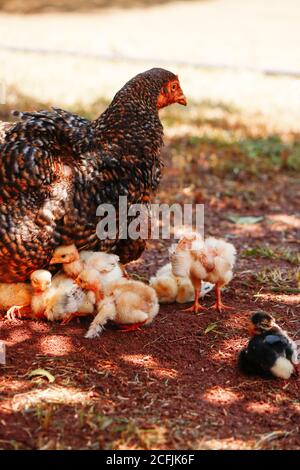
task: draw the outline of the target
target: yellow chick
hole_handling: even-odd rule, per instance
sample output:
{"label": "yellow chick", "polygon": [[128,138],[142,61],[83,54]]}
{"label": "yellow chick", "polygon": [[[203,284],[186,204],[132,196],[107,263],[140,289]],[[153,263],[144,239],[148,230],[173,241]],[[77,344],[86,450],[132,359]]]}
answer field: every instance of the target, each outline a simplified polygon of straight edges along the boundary
{"label": "yellow chick", "polygon": [[129,280],[125,278],[102,285],[99,274],[96,270],[91,270],[87,272],[83,271],[75,281],[83,288],[90,289],[94,287],[95,290],[100,289],[101,284],[104,291],[104,298],[97,302],[97,313],[85,337],[88,338],[93,338],[99,335],[102,331],[107,321],[111,320],[120,325],[124,325],[124,331],[131,331],[139,329],[140,326],[150,324],[158,313],[159,309],[158,299],[154,289],[138,281]]}
{"label": "yellow chick", "polygon": [[30,306],[32,294],[32,288],[30,284],[22,283],[0,283],[0,309],[6,311],[6,318],[11,319],[29,317],[30,315]]}
{"label": "yellow chick", "polygon": [[73,279],[77,278],[83,269],[95,269],[100,273],[105,275],[105,280],[108,282],[118,279],[124,276],[124,271],[120,265],[118,256],[116,255],[103,252],[96,252],[84,250],[79,253],[75,245],[74,244],[66,246],[62,245],[54,251],[50,264],[62,264],[63,270],[67,276]]}
{"label": "yellow chick", "polygon": [[49,264],[51,265],[56,264],[62,264],[63,270],[68,277],[75,279],[80,273],[84,268],[84,262],[83,255],[80,256],[75,244],[69,245],[62,245],[55,249],[52,257]]}
{"label": "yellow chick", "polygon": [[51,290],[52,280],[52,276],[50,272],[46,270],[36,270],[31,274],[30,278],[31,284],[33,291],[31,302],[31,307],[32,313],[35,318],[42,318],[46,317],[45,312],[49,303],[54,296],[55,290],[52,288]]}
{"label": "yellow chick", "polygon": [[44,270],[37,270],[31,274],[31,282],[34,292],[32,297],[31,306],[32,311],[35,318],[40,318],[44,317],[50,321],[60,321],[64,324],[69,322],[73,317],[89,315],[93,313],[95,308],[96,298],[85,293],[74,281],[63,274],[59,274],[52,279],[51,272]]}
{"label": "yellow chick", "polygon": [[222,303],[221,296],[221,288],[229,283],[233,276],[233,270],[236,254],[235,246],[223,240],[210,237],[205,240],[200,235],[195,232],[194,234],[189,233],[187,237],[184,234],[171,256],[172,270],[175,276],[183,277],[188,276],[193,284],[195,292],[195,301],[192,307],[186,310],[197,312],[204,308],[199,303],[199,296],[202,281],[206,281],[215,284],[216,298],[216,302],[213,306],[220,312],[224,309],[230,309],[233,307],[228,307]]}

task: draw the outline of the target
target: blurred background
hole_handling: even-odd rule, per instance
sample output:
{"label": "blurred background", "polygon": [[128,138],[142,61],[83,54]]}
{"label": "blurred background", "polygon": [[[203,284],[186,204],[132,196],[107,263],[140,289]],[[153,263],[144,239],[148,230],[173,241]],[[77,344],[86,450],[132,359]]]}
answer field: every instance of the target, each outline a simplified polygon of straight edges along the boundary
{"label": "blurred background", "polygon": [[14,93],[27,96],[39,102],[50,103],[67,107],[86,107],[93,112],[97,112],[97,100],[102,99],[110,100],[115,92],[131,77],[142,70],[158,65],[169,68],[179,74],[184,90],[190,101],[212,101],[235,106],[248,113],[261,113],[266,119],[270,131],[293,130],[297,132],[300,113],[300,9],[298,0],[202,0],[198,1],[138,0],[25,0],[0,0],[0,79],[8,84],[8,104],[14,104]]}
{"label": "blurred background", "polygon": [[[35,109],[51,105],[63,107],[91,118],[96,117],[128,79],[140,72],[154,66],[165,67],[178,74],[190,105],[185,109],[177,105],[162,111],[162,118],[166,132],[169,165],[183,180],[180,188],[195,184],[193,162],[196,158],[202,169],[224,176],[224,172],[240,177],[288,169],[299,170],[300,74],[300,9],[298,0],[200,0],[196,1],[146,0],[51,0],[0,0],[0,82],[5,85],[6,103],[0,106],[0,119],[10,120],[12,109]],[[192,171],[182,176],[181,168],[189,169],[189,163]]]}

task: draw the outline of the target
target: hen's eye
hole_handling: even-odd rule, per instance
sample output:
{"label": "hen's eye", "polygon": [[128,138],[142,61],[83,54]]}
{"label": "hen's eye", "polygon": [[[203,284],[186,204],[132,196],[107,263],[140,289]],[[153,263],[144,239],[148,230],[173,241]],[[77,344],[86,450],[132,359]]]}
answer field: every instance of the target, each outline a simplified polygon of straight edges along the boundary
{"label": "hen's eye", "polygon": [[173,85],[172,83],[171,90],[172,91],[174,91],[172,92],[176,91],[177,87],[177,85],[175,82]]}

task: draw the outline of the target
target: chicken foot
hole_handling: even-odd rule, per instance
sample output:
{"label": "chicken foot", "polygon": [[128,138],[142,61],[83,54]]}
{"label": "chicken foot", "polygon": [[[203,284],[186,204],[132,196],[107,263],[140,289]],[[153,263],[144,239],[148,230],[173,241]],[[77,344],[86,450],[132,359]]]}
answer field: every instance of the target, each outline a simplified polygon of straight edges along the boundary
{"label": "chicken foot", "polygon": [[221,297],[221,288],[217,283],[215,287],[216,297],[216,302],[209,308],[215,308],[220,314],[222,311],[223,310],[232,310],[235,308],[224,304],[223,303]]}

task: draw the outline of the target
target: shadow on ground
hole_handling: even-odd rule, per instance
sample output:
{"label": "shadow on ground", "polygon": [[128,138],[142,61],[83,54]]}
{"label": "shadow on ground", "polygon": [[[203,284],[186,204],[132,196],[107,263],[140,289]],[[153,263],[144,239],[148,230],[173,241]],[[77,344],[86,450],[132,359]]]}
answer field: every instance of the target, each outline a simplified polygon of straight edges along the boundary
{"label": "shadow on ground", "polygon": [[[40,322],[0,320],[0,337],[7,345],[7,365],[0,368],[0,448],[51,449],[79,448],[100,449],[218,449],[297,449],[300,444],[300,422],[299,381],[294,379],[287,383],[243,377],[236,368],[236,356],[247,340],[246,323],[252,311],[262,309],[273,314],[278,322],[295,338],[299,337],[300,322],[298,312],[300,301],[298,280],[299,260],[298,236],[299,228],[299,172],[291,157],[298,153],[299,135],[269,135],[264,127],[256,128],[227,103],[197,102],[186,113],[183,123],[174,111],[162,114],[166,132],[164,181],[158,195],[160,202],[205,203],[205,234],[224,237],[236,244],[238,255],[235,277],[224,293],[224,301],[235,308],[231,313],[218,314],[212,309],[198,316],[183,313],[177,305],[163,306],[156,321],[141,333],[123,333],[111,326],[96,340],[83,339],[89,321],[62,326]],[[168,259],[167,241],[151,241],[143,257],[129,268],[130,273],[146,280]],[[55,378],[55,382],[49,385],[45,378],[30,378],[27,374],[38,368],[47,369]],[[16,99],[16,109],[43,107],[24,96],[23,101]],[[241,216],[257,217],[256,223],[243,224],[238,222]],[[80,109],[84,114],[94,118],[99,112],[96,104],[94,110]],[[10,101],[0,116],[5,120],[11,107]],[[205,306],[213,304],[213,293],[203,300]]]}

